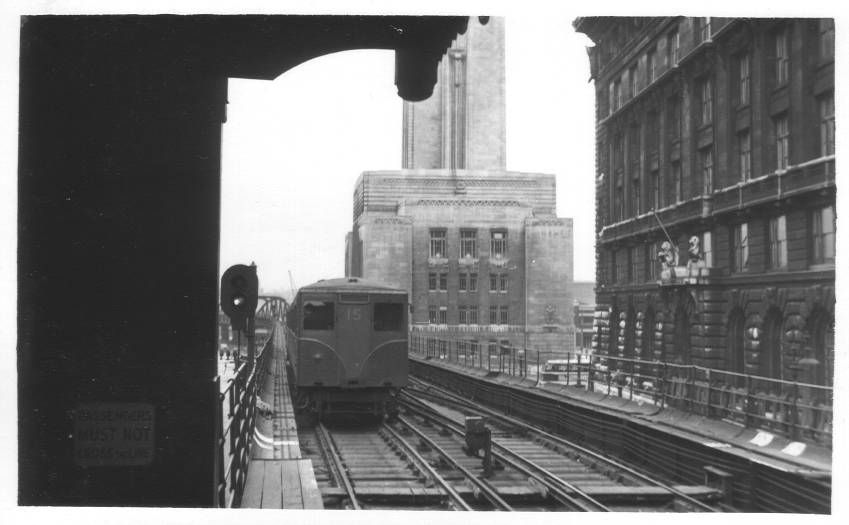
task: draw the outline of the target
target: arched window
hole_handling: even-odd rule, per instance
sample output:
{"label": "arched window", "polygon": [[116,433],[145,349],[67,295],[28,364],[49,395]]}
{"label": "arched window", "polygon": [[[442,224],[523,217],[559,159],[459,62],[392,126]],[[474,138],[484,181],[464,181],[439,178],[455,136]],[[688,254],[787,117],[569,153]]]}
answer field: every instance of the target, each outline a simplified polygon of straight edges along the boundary
{"label": "arched window", "polygon": [[609,320],[609,332],[608,355],[613,356],[618,356],[619,320],[619,311],[615,308],[612,307]]}
{"label": "arched window", "polygon": [[759,375],[775,379],[782,379],[781,352],[781,332],[782,316],[781,311],[774,307],[769,309],[764,319],[763,330],[764,331],[760,350]]}
{"label": "arched window", "polygon": [[649,307],[646,311],[644,316],[642,330],[642,337],[640,355],[640,359],[648,361],[653,360],[653,344],[655,336],[655,312],[653,308]]}
{"label": "arched window", "polygon": [[812,332],[813,356],[816,361],[811,363],[811,382],[818,385],[833,386],[834,380],[834,317],[821,310],[818,315],[816,315],[812,324]]}
{"label": "arched window", "polygon": [[724,358],[724,364],[726,369],[733,372],[741,373],[745,373],[745,348],[744,344],[745,324],[745,314],[741,308],[736,308],[730,313],[727,327],[726,342],[726,350]]}
{"label": "arched window", "polygon": [[684,364],[691,364],[690,331],[690,320],[686,309],[683,305],[679,305],[676,309],[675,318],[675,344],[678,350],[678,355]]}

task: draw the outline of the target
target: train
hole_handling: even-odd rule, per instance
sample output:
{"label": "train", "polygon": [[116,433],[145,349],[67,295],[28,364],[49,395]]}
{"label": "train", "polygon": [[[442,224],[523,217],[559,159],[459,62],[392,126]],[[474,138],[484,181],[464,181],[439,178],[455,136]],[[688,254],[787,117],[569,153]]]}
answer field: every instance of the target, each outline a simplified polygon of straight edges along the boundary
{"label": "train", "polygon": [[319,418],[344,414],[369,415],[381,418],[394,416],[397,412],[396,397],[408,380],[408,296],[406,291],[352,277],[348,278],[322,280],[299,289],[286,314],[287,364],[295,412]]}

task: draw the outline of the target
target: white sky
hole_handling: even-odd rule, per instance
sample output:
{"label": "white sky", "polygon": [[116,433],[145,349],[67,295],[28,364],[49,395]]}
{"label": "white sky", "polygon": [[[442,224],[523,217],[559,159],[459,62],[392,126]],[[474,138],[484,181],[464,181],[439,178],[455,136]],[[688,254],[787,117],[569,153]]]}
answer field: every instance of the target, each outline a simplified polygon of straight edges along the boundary
{"label": "white sky", "polygon": [[[272,82],[236,79],[229,82],[228,120],[223,129],[221,267],[256,261],[263,290],[289,291],[289,270],[297,287],[320,279],[344,275],[344,238],[352,224],[352,189],[360,171],[401,168],[401,103],[394,84],[394,52],[369,50],[344,52],[317,58],[285,73]],[[508,170],[553,173],[557,176],[558,216],[575,218],[575,280],[594,280],[593,228],[594,220],[594,98],[585,46],[592,42],[572,30],[571,23],[576,15],[565,14],[544,18],[517,15],[506,17],[507,166]]]}

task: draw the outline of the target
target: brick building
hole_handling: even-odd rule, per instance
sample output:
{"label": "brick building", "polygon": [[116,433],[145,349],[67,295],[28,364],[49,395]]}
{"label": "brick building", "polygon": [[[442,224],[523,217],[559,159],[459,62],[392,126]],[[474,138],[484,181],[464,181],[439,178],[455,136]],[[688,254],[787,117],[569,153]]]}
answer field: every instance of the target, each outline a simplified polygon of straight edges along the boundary
{"label": "brick building", "polygon": [[556,216],[554,175],[505,171],[504,20],[492,17],[485,25],[470,20],[468,32],[458,37],[440,64],[438,82],[431,99],[416,103],[405,102],[403,116],[403,170],[362,173],[355,186],[353,227],[346,239],[346,274],[376,280],[410,290],[413,330],[482,345],[504,344],[555,351],[572,351],[575,341],[572,306],[572,220]]}
{"label": "brick building", "polygon": [[[576,19],[574,26],[595,41],[589,55],[596,88],[597,133],[597,314],[596,339],[597,350],[613,355],[692,364],[775,378],[829,385],[833,384],[835,277],[834,34],[832,19],[748,19],[671,17],[629,18],[592,17]],[[659,262],[657,253],[668,239],[674,247],[667,267]],[[691,238],[700,249],[689,255]]]}

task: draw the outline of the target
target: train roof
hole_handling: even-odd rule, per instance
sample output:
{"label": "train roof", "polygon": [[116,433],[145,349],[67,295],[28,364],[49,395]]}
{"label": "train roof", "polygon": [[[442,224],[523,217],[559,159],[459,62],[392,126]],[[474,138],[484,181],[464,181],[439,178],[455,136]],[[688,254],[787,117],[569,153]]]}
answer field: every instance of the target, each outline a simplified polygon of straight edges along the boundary
{"label": "train roof", "polygon": [[401,293],[406,294],[406,290],[391,287],[382,283],[360,279],[355,277],[349,277],[345,278],[341,278],[321,280],[306,286],[302,287],[298,290],[299,294],[303,292],[319,292],[350,291],[378,293]]}

